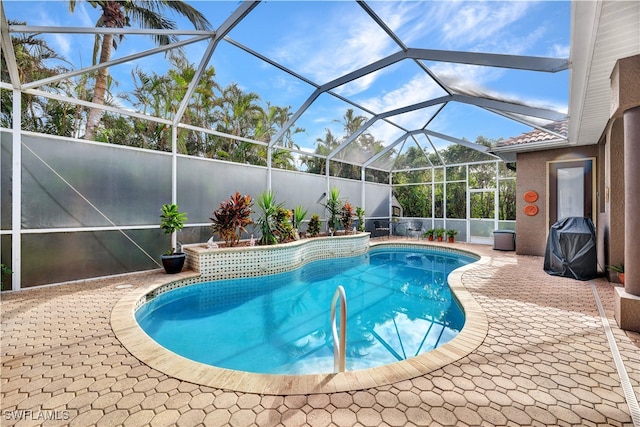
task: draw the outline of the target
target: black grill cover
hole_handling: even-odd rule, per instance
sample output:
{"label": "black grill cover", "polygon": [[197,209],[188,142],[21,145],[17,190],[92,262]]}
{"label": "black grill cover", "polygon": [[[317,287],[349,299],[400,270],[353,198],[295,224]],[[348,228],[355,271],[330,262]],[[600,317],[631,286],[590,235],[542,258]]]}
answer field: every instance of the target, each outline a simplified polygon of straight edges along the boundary
{"label": "black grill cover", "polygon": [[595,228],[590,218],[576,217],[567,217],[557,222],[551,227],[548,238],[544,262],[544,271],[551,275],[567,277],[579,280],[587,280],[595,278],[597,273],[597,254]]}

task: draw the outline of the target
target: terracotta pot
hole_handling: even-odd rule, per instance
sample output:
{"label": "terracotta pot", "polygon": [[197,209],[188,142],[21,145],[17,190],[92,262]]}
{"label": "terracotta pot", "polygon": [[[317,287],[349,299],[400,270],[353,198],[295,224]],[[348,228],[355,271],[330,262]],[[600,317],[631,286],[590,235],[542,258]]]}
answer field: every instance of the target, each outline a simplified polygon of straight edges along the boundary
{"label": "terracotta pot", "polygon": [[433,239],[435,238],[431,235],[432,236],[428,236],[428,240],[431,241],[435,240]]}
{"label": "terracotta pot", "polygon": [[454,237],[448,237],[448,242],[450,243],[454,243]]}
{"label": "terracotta pot", "polygon": [[624,273],[618,273],[618,277],[620,281],[620,283],[624,285],[625,283],[625,277]]}
{"label": "terracotta pot", "polygon": [[440,242],[444,241],[443,240],[443,237],[439,236],[438,238],[437,236],[437,241]]}

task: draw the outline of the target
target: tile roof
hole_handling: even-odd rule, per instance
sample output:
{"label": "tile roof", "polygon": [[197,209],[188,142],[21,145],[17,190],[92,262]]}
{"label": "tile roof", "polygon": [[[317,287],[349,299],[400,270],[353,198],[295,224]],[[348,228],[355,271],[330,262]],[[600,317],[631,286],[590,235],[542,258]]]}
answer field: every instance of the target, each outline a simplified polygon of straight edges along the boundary
{"label": "tile roof", "polygon": [[[533,131],[522,134],[497,143],[496,147],[512,146],[533,143],[557,140],[560,139],[555,135],[535,128]],[[567,119],[562,121],[556,121],[541,127],[555,133],[563,135],[566,138],[568,134],[568,123]]]}

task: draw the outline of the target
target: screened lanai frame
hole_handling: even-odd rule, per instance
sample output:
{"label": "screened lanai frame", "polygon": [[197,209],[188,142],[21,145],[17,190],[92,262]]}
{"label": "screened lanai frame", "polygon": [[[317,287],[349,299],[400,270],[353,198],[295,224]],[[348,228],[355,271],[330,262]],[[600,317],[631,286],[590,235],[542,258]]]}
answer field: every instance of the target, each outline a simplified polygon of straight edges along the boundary
{"label": "screened lanai frame", "polygon": [[[488,147],[438,132],[429,128],[431,121],[450,103],[469,105],[537,129],[542,129],[542,122],[565,119],[566,115],[551,110],[482,94],[465,93],[463,88],[451,88],[430,70],[426,63],[433,61],[553,73],[568,70],[568,60],[564,59],[470,52],[443,51],[408,47],[369,4],[361,1],[356,3],[398,47],[398,51],[328,82],[317,83],[230,38],[228,33],[256,8],[260,2],[245,1],[214,31],[181,30],[112,29],[100,28],[41,27],[9,25],[2,7],[2,50],[6,59],[11,82],[2,82],[0,88],[12,91],[14,112],[20,112],[20,94],[27,94],[44,97],[85,107],[98,107],[105,111],[171,126],[171,200],[175,203],[178,197],[177,168],[178,159],[177,144],[178,128],[209,134],[214,134],[266,147],[266,187],[271,189],[273,169],[270,158],[274,148],[284,149],[296,154],[321,158],[326,161],[326,190],[331,186],[330,162],[337,161],[361,167],[361,181],[367,180],[365,170],[378,170],[389,174],[389,195],[393,192],[393,173],[422,168],[395,169],[395,162],[384,159],[404,144],[413,144],[421,150],[432,150],[439,163],[435,164],[425,156],[434,174],[437,167],[448,166],[439,155],[433,140],[435,138],[476,150],[495,160],[497,174],[499,158],[491,154]],[[253,140],[182,123],[181,118],[188,106],[188,101],[219,43],[223,40],[315,88],[307,100],[296,108],[291,118],[269,142]],[[134,111],[100,105],[40,90],[41,86],[57,81],[186,45],[206,41],[207,46],[197,68],[196,74],[173,119],[150,116]],[[34,82],[20,82],[10,40],[13,33],[126,34],[136,35],[169,34],[191,37],[171,45],[160,47],[115,59],[107,63],[75,70],[63,75]],[[442,89],[444,95],[388,111],[374,111],[336,92],[336,88],[380,70],[407,61],[415,64]],[[332,152],[324,156],[278,145],[282,136],[317,98],[325,93],[367,114],[369,119]],[[20,164],[20,151],[22,136],[20,121],[13,121],[12,136],[13,158],[12,190],[13,194],[12,231],[2,230],[3,235],[12,234],[12,264],[19,265],[21,228],[20,199],[21,189]],[[387,144],[381,152],[344,158],[351,143],[370,128],[380,122],[397,128],[401,136]],[[411,128],[396,124],[393,119],[426,108],[435,108],[435,113]],[[420,144],[415,137],[425,137],[428,144]],[[389,214],[381,216],[390,219],[391,210],[389,205]],[[365,194],[359,198],[364,206]],[[19,271],[13,280],[19,282]]]}

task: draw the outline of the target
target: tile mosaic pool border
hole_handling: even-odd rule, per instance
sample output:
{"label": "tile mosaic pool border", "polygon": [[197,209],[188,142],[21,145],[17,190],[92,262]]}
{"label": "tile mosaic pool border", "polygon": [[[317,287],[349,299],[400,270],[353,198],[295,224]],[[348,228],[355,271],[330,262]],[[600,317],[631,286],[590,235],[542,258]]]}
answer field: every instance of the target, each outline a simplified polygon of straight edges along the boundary
{"label": "tile mosaic pool border", "polygon": [[327,258],[359,255],[366,252],[369,246],[369,240],[370,233],[359,233],[348,235],[302,239],[293,242],[271,246],[251,246],[209,249],[204,244],[187,245],[183,246],[183,251],[187,254],[186,267],[201,274],[205,280],[253,277],[284,272],[293,270],[308,262]]}
{"label": "tile mosaic pool border", "polygon": [[464,311],[466,318],[465,325],[460,333],[448,343],[431,351],[403,361],[368,369],[334,374],[283,375],[260,374],[231,370],[207,365],[187,359],[170,351],[156,343],[139,327],[135,318],[135,311],[160,289],[166,290],[206,280],[197,272],[186,271],[177,275],[167,275],[143,287],[131,290],[115,304],[111,314],[111,326],[117,338],[131,354],[147,365],[174,378],[214,388],[267,395],[285,395],[327,393],[360,390],[389,384],[413,378],[432,372],[458,360],[475,350],[485,339],[488,329],[488,321],[484,312],[462,283],[462,277],[465,271],[486,263],[487,259],[467,251],[422,243],[389,242],[371,243],[371,247],[391,246],[396,247],[421,247],[443,252],[459,253],[476,258],[476,262],[456,269],[449,276],[449,285]]}

